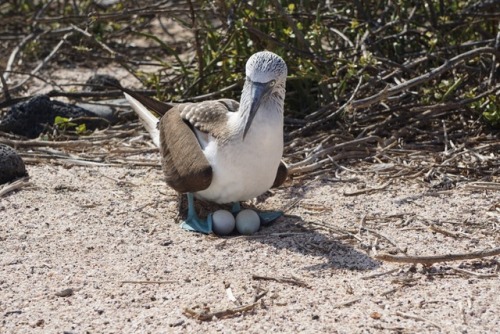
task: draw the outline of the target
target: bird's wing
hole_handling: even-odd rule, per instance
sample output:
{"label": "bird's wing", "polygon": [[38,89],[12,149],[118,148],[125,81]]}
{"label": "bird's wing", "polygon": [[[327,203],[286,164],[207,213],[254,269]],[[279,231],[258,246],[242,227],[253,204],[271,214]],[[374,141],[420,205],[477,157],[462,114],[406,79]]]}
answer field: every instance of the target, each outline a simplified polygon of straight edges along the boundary
{"label": "bird's wing", "polygon": [[[208,140],[208,136],[215,138],[220,138],[226,134],[225,125],[228,118],[228,112],[237,111],[239,106],[238,102],[228,99],[191,103],[171,104],[162,102],[120,86],[116,87],[124,91],[126,97],[140,117],[155,143],[160,149],[163,170],[165,175],[167,184],[177,191],[183,193],[200,191],[209,187],[212,180],[212,168],[203,152],[202,147]],[[157,116],[151,113],[150,111],[162,116],[158,123]]]}
{"label": "bird's wing", "polygon": [[179,105],[168,111],[160,120],[159,126],[160,138],[160,151],[162,163],[162,168],[164,172],[167,184],[177,191],[183,193],[200,191],[209,187],[212,180],[212,168],[205,156],[203,152],[196,136],[191,127],[181,116],[181,109]]}
{"label": "bird's wing", "polygon": [[167,183],[176,190],[183,193],[188,192],[197,192],[208,188],[212,181],[212,168],[202,151],[210,137],[220,138],[226,135],[227,130],[226,125],[229,113],[238,109],[238,102],[230,100],[219,100],[217,101],[208,101],[197,103],[184,103],[176,105],[162,117],[159,124],[160,140],[160,148],[163,170],[165,174]]}
{"label": "bird's wing", "polygon": [[288,171],[286,165],[281,161],[277,171],[277,174],[274,182],[272,186],[272,188],[274,188],[278,187],[282,184],[284,183],[288,176]]}
{"label": "bird's wing", "polygon": [[[233,100],[227,99],[223,99],[194,103],[185,103],[178,106],[181,112],[181,117],[191,125],[195,129],[214,138],[220,139],[228,135],[227,121],[228,119],[228,113],[237,111],[239,107],[239,103]],[[202,147],[207,138],[199,138],[202,145]],[[204,137],[203,135],[197,133],[199,137]]]}

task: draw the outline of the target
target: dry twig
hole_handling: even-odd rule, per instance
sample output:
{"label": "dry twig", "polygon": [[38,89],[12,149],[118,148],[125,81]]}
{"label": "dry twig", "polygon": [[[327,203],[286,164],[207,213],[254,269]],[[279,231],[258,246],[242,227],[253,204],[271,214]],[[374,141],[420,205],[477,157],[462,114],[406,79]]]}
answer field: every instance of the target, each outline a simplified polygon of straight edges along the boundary
{"label": "dry twig", "polygon": [[362,300],[362,298],[357,298],[350,300],[336,304],[332,307],[335,309],[344,307],[353,305],[354,304]]}
{"label": "dry twig", "polygon": [[431,224],[429,227],[432,231],[443,234],[443,235],[455,238],[459,238],[459,234],[452,232],[443,228],[439,227],[434,224]]}
{"label": "dry twig", "polygon": [[500,255],[500,247],[491,249],[479,251],[470,253],[456,254],[439,255],[431,256],[399,256],[387,254],[380,254],[374,257],[377,258],[375,259],[389,262],[412,263],[418,263],[422,264],[429,265],[440,262],[457,261],[474,259],[487,257],[492,256]]}
{"label": "dry twig", "polygon": [[31,185],[32,184],[28,181],[30,177],[24,177],[22,178],[17,180],[11,183],[4,185],[0,190],[0,197],[4,196],[9,193],[13,191],[18,190],[24,187]]}
{"label": "dry twig", "polygon": [[214,317],[219,319],[223,318],[227,318],[232,316],[236,316],[242,313],[247,312],[254,309],[259,303],[259,302],[249,304],[245,305],[235,308],[227,309],[219,311],[211,312],[198,312],[190,308],[185,308],[183,312],[185,315],[200,321],[211,321]]}
{"label": "dry twig", "polygon": [[442,330],[441,326],[440,326],[429,320],[425,318],[418,316],[405,313],[397,311],[396,314],[398,316],[419,321],[422,321],[427,323],[435,327],[440,330]]}
{"label": "dry twig", "polygon": [[495,56],[499,51],[492,47],[482,47],[465,52],[445,61],[444,64],[424,74],[390,88],[387,87],[382,91],[370,97],[358,100],[352,101],[351,106],[356,109],[362,108],[366,108],[385,99],[390,96],[392,96],[415,86],[422,84],[431,80],[449,70],[455,67],[465,60],[487,53]]}
{"label": "dry twig", "polygon": [[151,281],[141,280],[137,281],[129,280],[124,280],[126,281],[122,281],[119,283],[126,284],[166,284],[175,283],[178,281]]}
{"label": "dry twig", "polygon": [[344,191],[343,195],[346,196],[354,196],[362,194],[366,194],[382,190],[385,190],[392,182],[392,180],[391,180],[378,187],[367,188],[349,192]]}
{"label": "dry twig", "polygon": [[458,268],[452,268],[454,271],[467,276],[471,276],[479,278],[499,278],[500,276],[497,274],[485,274],[477,273],[470,271]]}
{"label": "dry twig", "polygon": [[372,275],[362,277],[363,280],[367,280],[369,279],[376,278],[387,275],[391,274],[399,270],[399,269],[396,268],[385,272],[372,274]]}
{"label": "dry twig", "polygon": [[252,279],[257,280],[275,281],[280,283],[284,283],[296,285],[302,287],[309,288],[310,290],[311,286],[306,283],[305,282],[292,277],[277,278],[257,275],[252,275]]}

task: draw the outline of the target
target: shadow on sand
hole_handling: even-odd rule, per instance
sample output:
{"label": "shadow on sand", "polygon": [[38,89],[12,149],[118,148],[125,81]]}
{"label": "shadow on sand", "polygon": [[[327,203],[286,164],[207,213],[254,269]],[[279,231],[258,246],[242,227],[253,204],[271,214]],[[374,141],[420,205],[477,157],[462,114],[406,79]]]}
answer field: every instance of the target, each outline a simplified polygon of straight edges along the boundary
{"label": "shadow on sand", "polygon": [[[353,270],[373,270],[379,267],[380,263],[363,252],[356,250],[353,246],[349,245],[351,238],[347,239],[335,234],[329,234],[324,230],[322,231],[316,226],[303,220],[300,216],[292,215],[286,215],[276,221],[261,227],[260,231],[253,235],[246,237],[249,242],[257,242],[269,245],[279,250],[284,249],[306,256],[312,256],[326,259],[325,263],[308,266],[303,269],[310,270],[340,269]],[[230,206],[224,205],[219,205],[196,200],[197,210],[201,217],[205,216],[209,213],[222,208],[230,211]],[[186,200],[182,197],[181,213],[187,212]],[[222,238],[230,240],[242,236],[236,233]],[[257,209],[251,205],[245,205],[244,208]],[[297,197],[298,193],[293,196]]]}
{"label": "shadow on sand", "polygon": [[308,266],[303,269],[310,270],[338,269],[357,270],[374,270],[380,266],[379,262],[374,260],[366,254],[357,250],[352,246],[348,244],[349,239],[340,240],[338,236],[320,232],[316,227],[303,221],[301,217],[292,215],[286,215],[286,216],[267,226],[262,227],[254,239],[249,239],[250,241],[264,243],[278,249],[286,249],[307,256],[320,257],[326,259],[325,263]]}

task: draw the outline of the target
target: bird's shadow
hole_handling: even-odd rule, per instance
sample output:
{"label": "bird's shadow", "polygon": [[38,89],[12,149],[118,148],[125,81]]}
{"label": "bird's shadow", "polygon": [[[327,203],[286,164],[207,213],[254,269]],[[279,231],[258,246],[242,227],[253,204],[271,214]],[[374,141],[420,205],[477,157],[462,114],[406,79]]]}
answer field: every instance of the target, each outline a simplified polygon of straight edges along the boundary
{"label": "bird's shadow", "polygon": [[[307,256],[311,256],[321,258],[326,260],[322,263],[308,266],[303,269],[310,270],[340,269],[353,270],[373,270],[379,267],[380,263],[369,256],[366,253],[355,248],[354,245],[358,241],[346,234],[341,235],[337,234],[329,233],[327,223],[322,223],[323,228],[311,221],[306,221],[300,216],[287,214],[271,224],[262,227],[258,234],[266,237],[255,239],[258,242],[267,244],[277,249],[286,249]],[[308,188],[316,186],[313,183],[299,186],[293,186],[293,182],[289,182],[287,188],[282,194],[282,199],[285,203],[281,210],[286,212],[293,207],[304,198],[308,192]],[[268,197],[274,196],[272,192],[267,192],[258,198],[259,202],[268,207],[265,203]],[[320,183],[332,182],[331,178],[321,178]]]}
{"label": "bird's shadow", "polygon": [[[248,242],[258,242],[269,245],[278,250],[284,249],[307,256],[312,256],[326,259],[324,263],[308,266],[303,269],[310,270],[338,269],[359,270],[373,270],[379,267],[379,263],[363,252],[357,250],[348,243],[350,239],[341,239],[335,236],[320,232],[316,227],[304,221],[300,216],[292,215],[285,215],[275,221],[263,226],[256,234],[246,237]],[[219,205],[198,200],[196,203],[197,210],[203,218],[209,213],[219,209],[231,210],[229,205]],[[233,234],[222,238],[229,240],[238,237],[242,236],[234,231]],[[187,212],[187,201],[183,200],[180,207],[183,213]],[[243,207],[259,211],[259,208],[247,204]]]}
{"label": "bird's shadow", "polygon": [[379,267],[379,263],[363,252],[356,249],[348,243],[349,239],[341,240],[337,237],[326,233],[321,233],[315,228],[304,222],[301,217],[294,215],[287,215],[274,222],[261,228],[255,238],[251,238],[249,242],[258,242],[266,244],[278,249],[284,249],[301,254],[305,256],[311,256],[323,258],[325,262],[305,267],[306,270],[344,269],[351,270],[373,270]]}

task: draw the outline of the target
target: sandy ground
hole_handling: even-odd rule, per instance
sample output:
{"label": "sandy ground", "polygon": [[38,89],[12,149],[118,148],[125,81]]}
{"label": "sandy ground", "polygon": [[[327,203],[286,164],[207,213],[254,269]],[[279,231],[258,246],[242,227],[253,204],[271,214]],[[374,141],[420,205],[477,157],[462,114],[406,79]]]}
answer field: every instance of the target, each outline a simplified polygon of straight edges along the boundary
{"label": "sandy ground", "polygon": [[[232,236],[224,238],[185,232],[175,222],[178,210],[176,194],[164,184],[158,168],[90,167],[65,167],[58,165],[28,165],[32,185],[0,198],[0,333],[127,333],[213,332],[232,333],[352,333],[395,332],[494,333],[500,328],[500,284],[498,258],[442,263],[426,268],[420,265],[383,263],[374,259],[375,253],[401,249],[411,255],[427,255],[471,252],[500,245],[498,192],[470,191],[463,187],[438,193],[432,192],[426,183],[397,179],[383,191],[346,197],[343,192],[380,185],[386,181],[365,173],[341,173],[340,181],[329,177],[291,181],[255,205],[264,209],[286,208],[286,216],[251,237]],[[208,313],[241,308],[247,311],[239,313],[223,312],[204,321],[195,319],[189,312]],[[432,224],[453,233],[455,237],[430,230]]]}
{"label": "sandy ground", "polygon": [[[468,191],[466,182],[449,191],[434,192],[420,177],[408,181],[397,177],[384,190],[347,197],[344,193],[385,184],[388,180],[366,172],[340,172],[340,180],[329,176],[291,181],[253,205],[263,209],[286,209],[286,216],[251,237],[232,236],[223,238],[186,232],[177,225],[178,195],[164,184],[161,169],[152,167],[67,167],[46,162],[27,165],[31,185],[0,198],[0,333],[300,333],[419,333],[432,332],[455,333],[495,333],[500,327],[500,273],[499,257],[436,264],[430,267],[419,265],[385,263],[375,260],[376,253],[404,251],[409,255],[435,255],[470,252],[498,247],[500,243],[500,203],[498,191]],[[99,66],[93,68],[49,69],[45,76],[58,83],[82,83],[94,73],[113,73],[127,88],[140,85],[121,67],[108,64],[105,70]],[[28,93],[42,93],[51,89],[46,83],[33,79]],[[196,314],[213,314],[205,320],[196,319]],[[448,233],[430,230],[433,225]],[[348,165],[349,170],[358,170],[358,165]]]}

